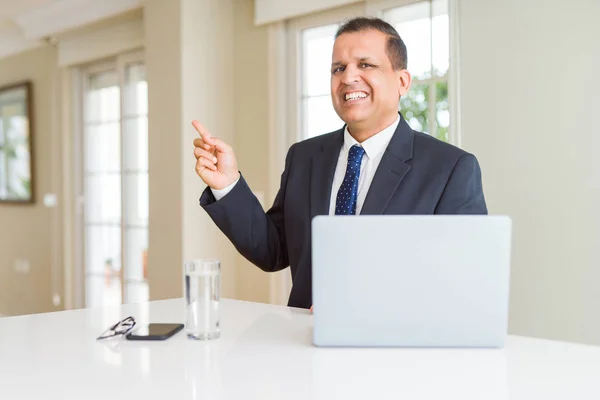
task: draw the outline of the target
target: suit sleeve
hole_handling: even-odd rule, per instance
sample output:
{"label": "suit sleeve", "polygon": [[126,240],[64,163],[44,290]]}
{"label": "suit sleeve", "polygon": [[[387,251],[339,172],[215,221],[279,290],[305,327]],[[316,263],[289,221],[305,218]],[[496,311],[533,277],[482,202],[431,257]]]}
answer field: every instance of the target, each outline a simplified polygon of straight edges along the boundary
{"label": "suit sleeve", "polygon": [[482,186],[482,179],[480,166],[475,156],[467,153],[459,158],[449,178],[435,211],[435,214],[487,214],[487,209]]}
{"label": "suit sleeve", "polygon": [[210,189],[206,188],[200,199],[200,204],[219,228],[229,239],[235,247],[244,257],[264,271],[277,271],[286,268],[289,264],[284,222],[284,203],[288,176],[291,162],[292,146],[286,158],[285,168],[281,178],[281,185],[272,207],[265,213],[259,202],[250,189],[243,176],[228,194],[217,202]]}

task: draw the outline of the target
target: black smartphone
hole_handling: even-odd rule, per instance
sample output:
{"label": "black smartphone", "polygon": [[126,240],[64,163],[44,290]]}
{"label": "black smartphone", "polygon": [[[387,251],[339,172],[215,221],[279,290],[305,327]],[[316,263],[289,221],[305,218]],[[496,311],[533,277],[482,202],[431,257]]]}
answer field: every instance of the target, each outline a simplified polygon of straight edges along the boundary
{"label": "black smartphone", "polygon": [[136,329],[126,334],[126,339],[131,340],[165,340],[172,336],[184,328],[184,324],[172,323],[151,323],[147,325],[143,325]]}

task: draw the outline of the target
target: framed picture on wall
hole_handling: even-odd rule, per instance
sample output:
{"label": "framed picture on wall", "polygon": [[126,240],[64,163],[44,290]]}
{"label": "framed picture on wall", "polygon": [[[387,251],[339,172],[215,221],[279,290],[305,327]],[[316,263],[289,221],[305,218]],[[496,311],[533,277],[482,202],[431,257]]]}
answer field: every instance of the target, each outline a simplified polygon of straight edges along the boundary
{"label": "framed picture on wall", "polygon": [[34,203],[32,140],[33,132],[31,88],[31,81],[0,87],[0,203]]}

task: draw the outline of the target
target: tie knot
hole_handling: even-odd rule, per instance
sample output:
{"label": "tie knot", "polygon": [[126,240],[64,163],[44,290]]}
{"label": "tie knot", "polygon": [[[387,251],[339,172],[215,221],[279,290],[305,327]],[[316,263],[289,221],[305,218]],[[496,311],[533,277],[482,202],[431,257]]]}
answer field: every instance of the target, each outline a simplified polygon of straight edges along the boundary
{"label": "tie knot", "polygon": [[348,161],[349,163],[353,163],[360,162],[365,152],[364,148],[361,148],[363,147],[357,145],[353,145],[350,149],[349,152]]}

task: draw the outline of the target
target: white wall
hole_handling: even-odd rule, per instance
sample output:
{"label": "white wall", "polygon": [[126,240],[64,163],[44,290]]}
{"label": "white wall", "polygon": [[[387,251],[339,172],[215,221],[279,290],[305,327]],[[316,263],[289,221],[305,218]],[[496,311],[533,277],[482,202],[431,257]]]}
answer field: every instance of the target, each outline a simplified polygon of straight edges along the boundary
{"label": "white wall", "polygon": [[147,0],[144,4],[145,49],[149,92],[149,184],[150,200],[148,269],[151,300],[182,296],[182,261],[191,258],[216,258],[222,260],[222,296],[235,298],[236,268],[236,251],[197,203],[205,186],[195,172],[195,160],[193,154],[193,140],[198,136],[191,125],[192,119],[199,119],[214,135],[233,145],[233,97],[233,11],[232,0]]}
{"label": "white wall", "polygon": [[182,125],[181,114],[181,50],[180,39],[181,33],[179,28],[181,11],[180,1],[173,1],[171,5],[159,0],[148,0],[144,6],[145,57],[148,85],[149,185],[149,230],[148,275],[151,300],[175,297],[181,292],[182,272],[182,218],[181,201],[182,187],[181,164]]}
{"label": "white wall", "polygon": [[183,214],[183,259],[200,258],[218,258],[222,264],[222,296],[232,298],[236,297],[237,264],[237,252],[233,246],[199,205],[199,197],[206,186],[195,172],[195,164],[193,140],[200,136],[191,125],[192,119],[199,119],[211,133],[235,147],[234,123],[235,119],[234,106],[234,47],[233,0],[180,0],[182,4],[181,24],[182,34],[182,69],[181,82],[182,98],[181,109],[183,138],[180,163],[183,180],[182,206]]}
{"label": "white wall", "polygon": [[461,73],[463,146],[477,155],[482,165],[485,192],[491,213],[511,215],[514,225],[514,248],[511,286],[510,331],[515,334],[600,344],[600,154],[600,79],[600,54],[598,42],[600,35],[600,2],[591,0],[571,2],[560,0],[460,0]]}
{"label": "white wall", "polygon": [[[234,88],[233,97],[234,105],[235,145],[234,149],[240,170],[254,192],[267,201],[264,207],[269,208],[271,204],[265,195],[268,191],[269,181],[268,105],[267,97],[268,89],[267,81],[268,67],[267,40],[267,26],[254,26],[254,9],[252,0],[236,0],[234,4],[234,28],[233,32],[234,50],[234,67],[233,76]],[[238,299],[250,301],[269,302],[269,281],[270,275],[253,265],[239,254],[236,261],[237,268],[236,295]]]}

